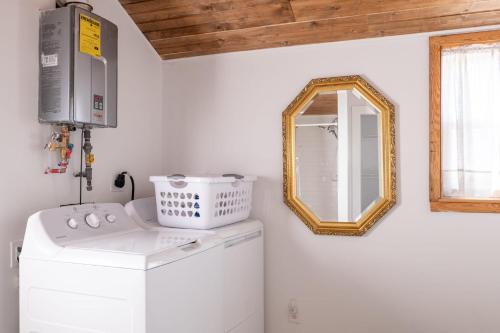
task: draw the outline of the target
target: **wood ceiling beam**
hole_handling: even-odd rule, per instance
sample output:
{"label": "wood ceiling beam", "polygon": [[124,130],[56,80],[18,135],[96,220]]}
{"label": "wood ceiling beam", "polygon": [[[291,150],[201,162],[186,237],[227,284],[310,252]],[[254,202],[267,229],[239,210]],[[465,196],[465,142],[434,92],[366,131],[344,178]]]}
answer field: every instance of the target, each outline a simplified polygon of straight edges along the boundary
{"label": "wood ceiling beam", "polygon": [[125,6],[132,18],[149,40],[155,40],[190,35],[201,35],[207,33],[242,29],[277,24],[294,22],[294,18],[290,4],[288,0],[205,0],[198,1],[192,0],[157,1],[153,0],[134,4]]}
{"label": "wood ceiling beam", "polygon": [[[286,2],[278,2],[273,0],[266,3],[255,3],[255,1],[249,1],[245,4],[240,6],[235,6],[222,11],[214,11],[209,14],[202,12],[187,16],[180,16],[159,20],[150,20],[150,17],[132,17],[149,40],[155,40],[190,35],[200,35],[208,33],[231,30],[238,30],[247,28],[265,26],[273,24],[289,23],[294,21],[292,12]],[[156,14],[161,15],[161,12]]]}
{"label": "wood ceiling beam", "polygon": [[361,18],[356,20],[350,19],[337,19],[303,23],[248,29],[244,31],[235,31],[197,36],[189,36],[155,41],[151,41],[153,45],[164,59],[168,59],[217,53],[296,45],[377,37],[443,30],[486,25],[500,24],[500,10],[482,12],[430,17],[395,21],[377,20],[373,19],[369,20]]}
{"label": "wood ceiling beam", "polygon": [[315,97],[312,103],[303,114],[305,116],[330,115],[334,115],[338,114],[338,96],[336,92],[332,94],[322,94]]}
{"label": "wood ceiling beam", "polygon": [[365,15],[374,15],[386,13],[391,13],[435,7],[447,7],[452,8],[457,5],[466,5],[473,6],[480,3],[492,4],[492,1],[486,0],[290,0],[291,5],[298,21],[306,21]]}
{"label": "wood ceiling beam", "polygon": [[145,1],[133,0],[120,0],[131,14],[163,59],[169,59],[226,52],[356,39],[470,27],[500,24],[500,0],[198,0],[149,0]]}

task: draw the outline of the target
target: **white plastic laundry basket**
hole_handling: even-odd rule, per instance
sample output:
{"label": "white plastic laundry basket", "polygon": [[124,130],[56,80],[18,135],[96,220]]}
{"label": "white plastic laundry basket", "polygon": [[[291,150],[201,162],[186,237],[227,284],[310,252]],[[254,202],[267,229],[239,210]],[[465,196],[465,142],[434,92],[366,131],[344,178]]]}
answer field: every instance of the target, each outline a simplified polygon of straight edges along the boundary
{"label": "white plastic laundry basket", "polygon": [[231,174],[222,176],[212,177],[208,176],[200,177],[187,177],[183,175],[161,176],[150,176],[150,181],[154,183],[158,218],[160,224],[168,227],[198,229],[210,229],[246,219],[250,215],[252,195],[252,186],[256,177]]}

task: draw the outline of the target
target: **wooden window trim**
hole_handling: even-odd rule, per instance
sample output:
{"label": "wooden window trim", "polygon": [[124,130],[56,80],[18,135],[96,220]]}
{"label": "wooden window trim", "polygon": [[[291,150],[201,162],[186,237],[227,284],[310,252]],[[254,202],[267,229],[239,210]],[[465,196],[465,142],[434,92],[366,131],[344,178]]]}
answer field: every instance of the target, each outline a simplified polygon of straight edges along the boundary
{"label": "wooden window trim", "polygon": [[430,37],[429,41],[430,91],[430,144],[429,148],[430,158],[429,164],[430,174],[430,203],[431,211],[479,212],[500,212],[500,198],[495,198],[490,199],[484,198],[479,199],[471,198],[451,198],[442,196],[441,165],[441,50],[452,47],[464,46],[474,44],[488,44],[500,42],[500,30],[489,31],[441,36]]}

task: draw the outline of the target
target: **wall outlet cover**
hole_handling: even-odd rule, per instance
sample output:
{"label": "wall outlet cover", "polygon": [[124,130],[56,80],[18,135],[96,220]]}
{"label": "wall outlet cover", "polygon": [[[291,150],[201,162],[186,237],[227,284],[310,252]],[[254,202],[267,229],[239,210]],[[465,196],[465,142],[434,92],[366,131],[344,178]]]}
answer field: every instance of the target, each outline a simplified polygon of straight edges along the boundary
{"label": "wall outlet cover", "polygon": [[10,242],[10,268],[14,269],[15,268],[19,267],[19,256],[21,252],[23,244],[23,240],[16,240]]}
{"label": "wall outlet cover", "polygon": [[111,184],[110,187],[110,191],[113,192],[123,192],[125,187],[123,188],[119,188],[115,186],[113,185],[115,184]]}
{"label": "wall outlet cover", "polygon": [[299,324],[300,324],[299,315],[299,309],[298,304],[296,299],[290,299],[290,300],[288,304],[288,320],[290,323]]}
{"label": "wall outlet cover", "polygon": [[126,186],[126,185],[123,187],[122,188],[116,187],[114,183],[117,176],[118,175],[113,175],[113,176],[110,183],[110,191],[113,192],[123,192],[125,190]]}

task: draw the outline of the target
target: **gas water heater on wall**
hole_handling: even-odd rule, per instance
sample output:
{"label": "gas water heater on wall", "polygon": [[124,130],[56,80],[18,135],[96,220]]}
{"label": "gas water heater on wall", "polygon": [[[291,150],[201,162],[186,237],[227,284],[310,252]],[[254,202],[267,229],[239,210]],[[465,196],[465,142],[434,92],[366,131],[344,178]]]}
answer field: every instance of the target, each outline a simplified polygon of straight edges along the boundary
{"label": "gas water heater on wall", "polygon": [[66,173],[73,147],[70,141],[70,132],[78,128],[82,128],[82,149],[85,154],[85,162],[81,161],[81,165],[85,164],[85,170],[81,169],[75,176],[87,179],[87,190],[92,190],[92,166],[94,158],[90,141],[92,127],[117,127],[117,93],[118,29],[116,25],[92,12],[93,8],[87,1],[56,0],[59,8],[42,12],[40,19],[39,50],[39,106],[38,114],[39,122],[57,126],[46,146],[49,151],[58,151],[60,156],[57,167],[47,167],[45,174],[57,174]]}
{"label": "gas water heater on wall", "polygon": [[92,7],[87,4],[68,2],[65,7],[47,11],[42,13],[40,21],[40,71],[39,102],[39,121],[43,123],[72,124],[80,128],[86,125],[97,127],[117,127],[117,44],[118,30],[116,25],[105,19],[91,12]]}

